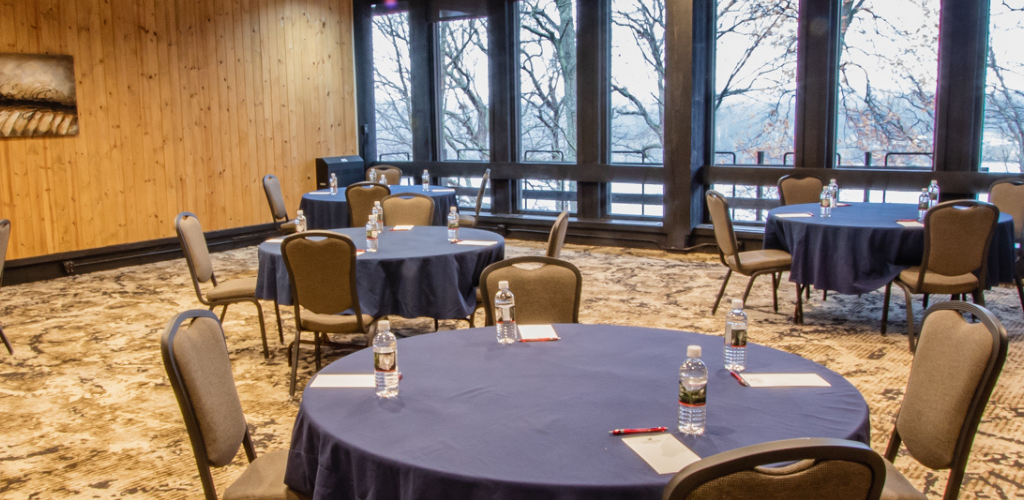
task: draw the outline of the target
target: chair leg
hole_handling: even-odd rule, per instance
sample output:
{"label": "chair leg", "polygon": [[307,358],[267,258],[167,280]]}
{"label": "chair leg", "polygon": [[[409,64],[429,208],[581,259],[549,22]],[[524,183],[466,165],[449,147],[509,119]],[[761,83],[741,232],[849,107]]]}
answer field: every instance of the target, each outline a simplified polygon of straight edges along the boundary
{"label": "chair leg", "polygon": [[772,280],[773,302],[774,313],[778,313],[778,302],[777,291],[780,279],[780,273],[771,273]]}
{"label": "chair leg", "polygon": [[[796,291],[796,308],[794,312],[794,324],[802,325],[804,324],[803,309],[803,297],[804,291],[801,285],[797,284]],[[809,288],[808,284],[805,288]]]}
{"label": "chair leg", "polygon": [[282,345],[284,344],[283,331],[282,321],[281,319],[279,307],[277,300],[273,300],[274,304],[275,312],[279,334],[279,339]]}
{"label": "chair leg", "polygon": [[1021,304],[1022,310],[1024,310],[1024,282],[1022,282],[1022,278],[1017,274],[1015,277],[1015,282]]}
{"label": "chair leg", "polygon": [[719,291],[715,302],[712,311],[712,315],[716,314],[717,308],[721,300],[732,273],[732,269],[729,268],[722,284]]}
{"label": "chair leg", "polygon": [[826,301],[827,301],[827,290],[822,290],[822,295],[823,299],[821,300]]}
{"label": "chair leg", "polygon": [[907,317],[907,331],[909,346],[910,350],[912,353],[916,351],[916,337],[914,321],[913,304],[913,293],[900,282],[900,287],[903,291],[905,296],[906,311]]}
{"label": "chair leg", "polygon": [[291,376],[289,393],[290,397],[293,397],[295,393],[297,374],[297,370],[299,354],[301,330],[297,329],[294,340],[292,344],[292,349]]}
{"label": "chair leg", "polygon": [[13,350],[11,345],[4,333],[3,330],[2,326],[0,326],[0,339],[6,347],[6,349],[10,352],[8,353],[13,355]]}
{"label": "chair leg", "polygon": [[807,300],[810,300],[810,285],[807,285],[805,288],[805,295]]}
{"label": "chair leg", "polygon": [[752,275],[749,279],[743,295],[742,300],[744,307],[746,307],[748,296],[753,284],[755,280],[759,275],[756,273]]}
{"label": "chair leg", "polygon": [[321,368],[321,350],[322,336],[321,332],[314,332],[314,341],[315,363],[316,371],[319,372]]}
{"label": "chair leg", "polygon": [[923,293],[923,309],[927,309],[928,307],[930,294],[925,293],[924,295]]}
{"label": "chair leg", "polygon": [[439,330],[439,320],[436,318],[434,318],[434,326],[435,332]]}
{"label": "chair leg", "polygon": [[[269,353],[265,329],[265,326],[263,314],[262,307],[257,300],[253,299],[253,303],[254,303],[257,309],[258,317],[259,321],[262,340],[263,350],[263,355],[265,359],[269,359]],[[225,306],[226,311],[227,306]]]}
{"label": "chair leg", "polygon": [[228,304],[225,304],[223,307],[222,312],[220,316],[220,322],[223,323],[225,315],[228,308]]}
{"label": "chair leg", "polygon": [[891,295],[892,281],[886,284],[883,301],[883,306],[881,324],[881,334],[884,336],[887,332],[887,324],[890,300]]}
{"label": "chair leg", "polygon": [[983,307],[985,307],[984,291],[979,288],[979,289],[972,292],[972,298],[974,303]]}

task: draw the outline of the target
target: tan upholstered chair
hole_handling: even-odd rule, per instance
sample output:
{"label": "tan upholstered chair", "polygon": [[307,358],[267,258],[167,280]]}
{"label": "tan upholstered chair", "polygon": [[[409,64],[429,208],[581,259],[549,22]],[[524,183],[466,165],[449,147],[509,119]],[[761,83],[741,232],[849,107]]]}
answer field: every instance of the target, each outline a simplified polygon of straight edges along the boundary
{"label": "tan upholstered chair", "polygon": [[466,227],[475,228],[479,221],[482,204],[489,180],[490,174],[490,169],[488,168],[483,175],[476,199],[475,206],[475,210],[473,215],[460,215],[459,223],[460,227]]}
{"label": "tan upholstered chair", "polygon": [[210,467],[224,467],[232,462],[240,446],[244,447],[249,464],[240,477],[225,490],[223,499],[299,499],[305,497],[289,489],[283,482],[289,451],[281,450],[257,457],[235,385],[223,330],[217,318],[211,311],[192,310],[179,313],[167,323],[161,339],[161,350],[164,365],[182,414],[192,446],[206,500],[218,499]]}
{"label": "tan upholstered chair", "polygon": [[264,190],[271,210],[274,223],[282,234],[290,234],[296,232],[297,227],[294,221],[289,218],[286,208],[279,180],[273,174],[269,174],[263,177]]}
{"label": "tan upholstered chair", "polygon": [[569,210],[565,210],[556,219],[550,231],[547,246],[546,256],[557,259],[559,258],[564,242],[568,225]]}
{"label": "tan upholstered chair", "polygon": [[357,182],[349,185],[345,191],[345,195],[350,216],[350,227],[360,227],[365,226],[372,211],[375,201],[381,201],[387,196],[391,194],[390,188],[384,185],[368,182]]}
{"label": "tan upholstered chair", "polygon": [[[745,305],[753,283],[758,276],[769,273],[772,278],[774,311],[778,311],[777,291],[781,280],[781,273],[790,270],[792,259],[789,253],[779,250],[759,250],[740,252],[729,212],[729,206],[723,194],[713,190],[709,190],[706,197],[716,239],[720,252],[720,261],[729,268],[713,306],[712,314],[715,314],[733,272],[750,277],[742,298]],[[796,297],[797,301],[793,321],[798,324],[802,323],[802,287],[798,285]]]}
{"label": "tan upholstered chair", "polygon": [[377,182],[379,182],[380,176],[383,175],[386,177],[388,185],[394,186],[401,184],[402,170],[396,167],[387,165],[378,165],[369,168],[366,173],[366,180],[370,181],[370,170],[376,171],[377,177]]}
{"label": "tan upholstered chair", "polygon": [[[2,280],[6,254],[10,233],[10,221],[6,219],[2,219],[0,222],[0,286],[2,286]],[[13,354],[12,347],[4,333],[1,324],[0,327],[0,338],[10,354]]]}
{"label": "tan upholstered chair", "polygon": [[[181,212],[175,220],[175,228],[187,263],[198,300],[212,310],[218,306],[224,306],[219,321],[223,321],[228,305],[241,302],[251,302],[256,306],[262,339],[264,358],[269,357],[262,307],[255,295],[257,278],[243,278],[221,282],[216,279],[205,237],[198,219],[193,213]],[[274,301],[280,341],[284,343],[278,304]],[[204,293],[202,285],[209,282],[214,286]]]}
{"label": "tan upholstered chair", "polygon": [[911,351],[915,349],[916,337],[914,328],[912,294],[925,294],[925,301],[929,294],[944,294],[957,295],[971,293],[976,303],[984,305],[984,292],[988,250],[999,216],[999,210],[992,204],[967,200],[957,200],[938,204],[926,213],[924,224],[924,251],[921,265],[911,267],[901,272],[895,280],[886,285],[883,303],[881,334],[885,334],[887,330],[888,311],[892,284],[896,283],[904,292],[906,306],[908,338]]}
{"label": "tan upholstered chair", "polygon": [[[321,334],[344,334],[361,333],[367,335],[367,346],[370,340],[369,327],[375,322],[373,317],[361,313],[356,284],[356,246],[348,236],[327,231],[308,231],[287,236],[281,244],[281,251],[289,277],[296,324],[296,335],[291,347],[291,363],[292,367],[289,393],[293,396],[295,391],[301,332],[314,331],[316,370],[320,369],[321,360],[320,356]],[[353,310],[353,315],[342,315],[346,310]]]}
{"label": "tan upholstered chair", "polygon": [[435,201],[429,196],[418,193],[399,193],[386,196],[380,201],[384,210],[386,226],[406,225],[427,226],[432,224],[435,211]]}
{"label": "tan upholstered chair", "polygon": [[495,322],[493,299],[498,290],[499,281],[508,281],[510,291],[514,294],[516,301],[516,323],[524,324],[578,323],[581,298],[582,278],[580,271],[569,262],[547,257],[527,256],[508,259],[492,264],[483,270],[480,277],[480,294],[486,303],[485,310],[486,326],[493,326]]}
{"label": "tan upholstered chair", "polygon": [[790,174],[782,177],[778,180],[777,185],[780,201],[782,205],[789,205],[811,203],[819,203],[822,190],[824,186],[823,180],[817,177],[804,174]]}
{"label": "tan upholstered chair", "polygon": [[[927,310],[922,322],[920,338],[902,403],[884,456],[887,460],[887,478],[883,498],[928,498],[914,489],[892,464],[903,444],[911,457],[926,467],[937,470],[950,470],[943,499],[952,500],[958,497],[971,447],[987,403],[1004,364],[1008,346],[1007,332],[998,319],[984,307],[959,301],[937,303]],[[966,313],[979,321],[971,324],[963,318]]]}
{"label": "tan upholstered chair", "polygon": [[[824,438],[798,438],[758,444],[716,454],[686,466],[671,479],[663,491],[662,500],[782,500],[879,500],[885,480],[885,461],[868,446],[859,442]],[[779,467],[771,466],[780,463],[790,463]]]}
{"label": "tan upholstered chair", "polygon": [[[1013,218],[1014,224],[1014,240],[1018,247],[1024,240],[1024,181],[1016,179],[1004,179],[991,185],[989,192],[989,202],[995,205],[1001,212],[1010,214]],[[1016,258],[1015,281],[1022,308],[1024,310],[1024,282],[1022,278],[1024,274],[1024,250],[1016,248]]]}

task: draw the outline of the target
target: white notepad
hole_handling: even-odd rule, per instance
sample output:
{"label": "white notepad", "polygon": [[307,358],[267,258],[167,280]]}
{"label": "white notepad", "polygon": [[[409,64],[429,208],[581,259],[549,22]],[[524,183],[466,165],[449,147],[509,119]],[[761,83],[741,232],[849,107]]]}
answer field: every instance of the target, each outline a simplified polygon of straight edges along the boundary
{"label": "white notepad", "polygon": [[271,238],[267,240],[266,239],[266,243],[282,243],[284,238],[278,237],[276,238]]}
{"label": "white notepad", "polygon": [[765,373],[757,374],[743,373],[742,377],[752,388],[785,387],[830,387],[829,383],[816,373]]}
{"label": "white notepad", "polygon": [[551,325],[517,325],[520,341],[524,342],[535,341],[548,341],[559,340],[559,337]]}
{"label": "white notepad", "polygon": [[441,193],[455,192],[455,190],[450,188],[436,188],[432,187],[431,189],[430,187],[430,192]]}
{"label": "white notepad", "polygon": [[804,212],[802,213],[795,213],[773,214],[779,218],[809,218],[814,216],[808,212]]}
{"label": "white notepad", "polygon": [[395,231],[408,231],[412,229],[413,229],[414,225],[396,225],[390,230]]}
{"label": "white notepad", "polygon": [[635,452],[659,474],[673,474],[678,472],[684,467],[701,459],[673,435],[668,433],[625,437],[621,440]]}
{"label": "white notepad", "polygon": [[309,195],[322,195],[329,196],[333,194],[329,191],[316,191],[307,193]]}
{"label": "white notepad", "polygon": [[496,244],[496,241],[476,240],[461,240],[456,243],[459,245],[484,246],[491,246]]}
{"label": "white notepad", "polygon": [[375,379],[373,374],[318,374],[309,387],[316,388],[375,388]]}
{"label": "white notepad", "polygon": [[916,221],[915,221],[896,221],[896,223],[904,227],[913,228],[920,228],[925,226],[920,222]]}

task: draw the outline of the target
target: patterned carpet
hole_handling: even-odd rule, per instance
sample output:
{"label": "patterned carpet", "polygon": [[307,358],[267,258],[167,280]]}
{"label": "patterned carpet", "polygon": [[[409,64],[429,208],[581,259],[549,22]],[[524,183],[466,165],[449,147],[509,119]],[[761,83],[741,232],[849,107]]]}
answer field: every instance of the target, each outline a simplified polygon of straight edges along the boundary
{"label": "patterned carpet", "polygon": [[[3,288],[0,318],[15,348],[15,356],[0,355],[0,405],[5,431],[0,446],[0,498],[201,498],[202,492],[184,425],[159,357],[159,336],[169,317],[182,310],[198,307],[183,259],[167,262]],[[794,287],[787,282],[781,288],[780,314],[772,312],[769,280],[763,277],[748,302],[752,341],[800,354],[843,374],[861,390],[871,409],[872,447],[883,452],[907,379],[911,358],[907,350],[902,308],[892,307],[893,332],[884,338],[878,333],[882,295],[831,296],[824,303],[818,293],[806,307],[806,326],[791,325]],[[584,277],[582,323],[611,323],[719,333],[725,311],[713,317],[708,312],[725,272],[715,256],[674,254],[657,251],[568,245],[562,257],[578,265]],[[1022,315],[1015,290],[1000,287],[987,294],[989,305],[1011,333],[1010,353],[973,448],[961,498],[1024,498],[1024,393]],[[288,368],[268,304],[269,363],[262,359],[255,310],[251,305],[232,305],[225,324],[237,385],[258,452],[286,448],[298,406],[287,398]],[[256,249],[248,248],[213,255],[221,279],[256,275]],[[940,498],[947,475],[926,470],[903,457],[896,462],[915,485]],[[243,471],[245,460],[241,452],[233,464],[213,473],[220,491]],[[395,320],[399,331],[409,335],[433,329],[430,319]],[[544,253],[539,243],[514,241],[507,248],[508,257]],[[311,349],[301,365],[300,386],[312,375]],[[744,278],[732,281],[726,296],[742,294]],[[292,338],[291,311],[283,311],[287,339]],[[467,323],[451,321],[441,328],[465,328]],[[328,362],[348,351],[327,351]],[[900,292],[894,292],[894,301],[903,302]]]}

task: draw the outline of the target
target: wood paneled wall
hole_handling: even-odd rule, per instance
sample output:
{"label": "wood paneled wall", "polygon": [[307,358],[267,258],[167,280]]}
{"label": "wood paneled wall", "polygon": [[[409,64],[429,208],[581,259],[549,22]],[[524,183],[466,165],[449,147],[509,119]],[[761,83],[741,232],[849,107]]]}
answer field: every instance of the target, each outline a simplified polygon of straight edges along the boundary
{"label": "wood paneled wall", "polygon": [[357,153],[351,0],[0,0],[0,52],[73,54],[77,84],[80,135],[74,137],[0,140],[0,218],[12,219],[12,239],[7,258],[21,258],[174,236],[173,219],[181,210],[197,213],[206,231],[270,222],[271,216],[262,188],[261,177],[270,172],[281,178],[290,215],[294,215],[302,192],[315,188],[314,158]]}

